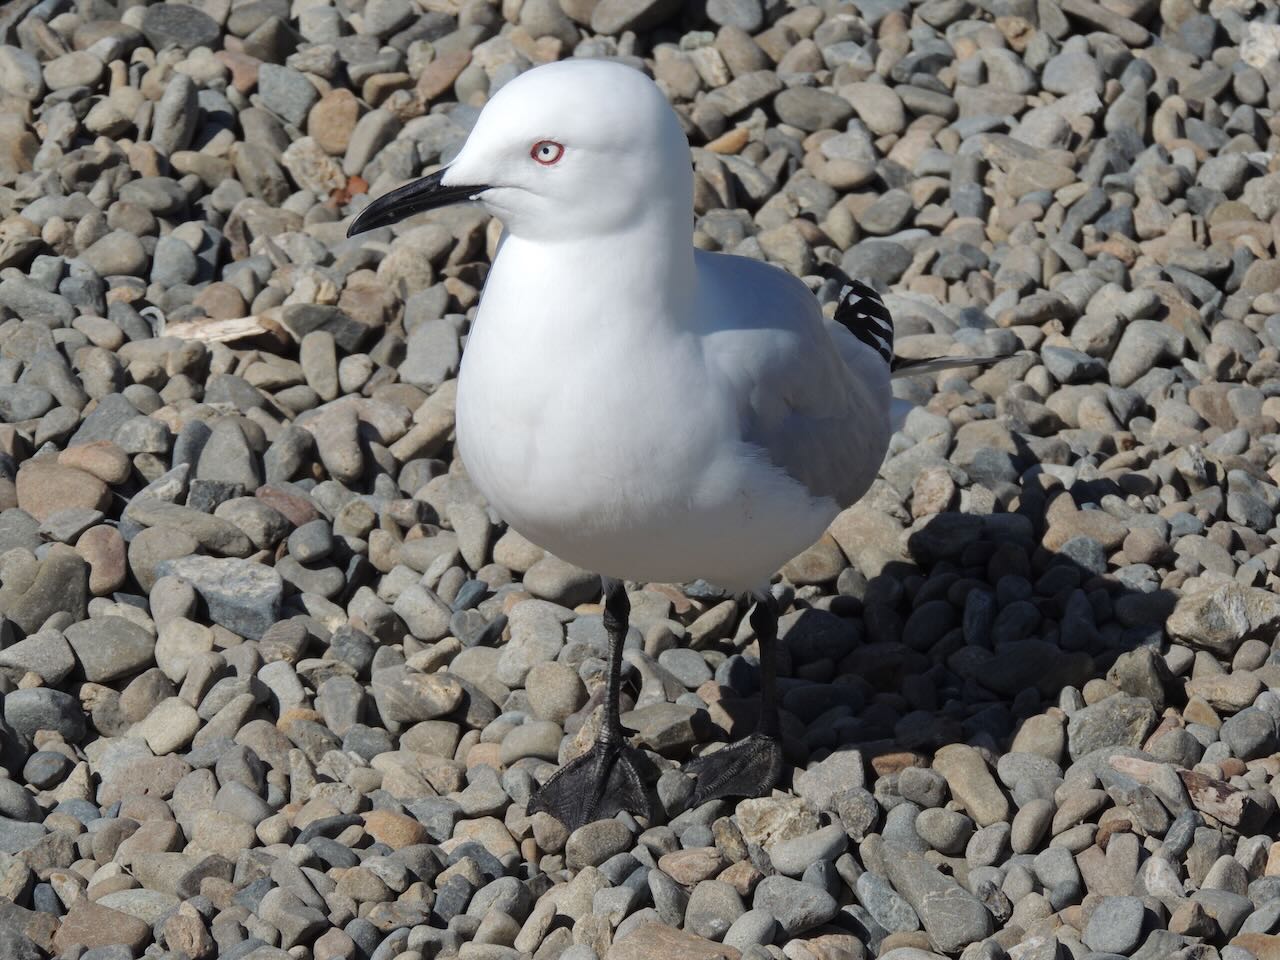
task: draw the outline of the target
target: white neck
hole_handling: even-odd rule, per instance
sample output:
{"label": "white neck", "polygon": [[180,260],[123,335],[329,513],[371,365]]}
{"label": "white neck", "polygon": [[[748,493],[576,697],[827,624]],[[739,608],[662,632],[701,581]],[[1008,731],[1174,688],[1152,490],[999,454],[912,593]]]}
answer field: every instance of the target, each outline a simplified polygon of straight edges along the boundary
{"label": "white neck", "polygon": [[[531,322],[551,322],[564,329],[622,322],[624,317],[642,318],[646,326],[674,325],[687,318],[696,283],[694,252],[687,223],[678,232],[656,217],[631,229],[602,237],[554,242],[524,240],[509,233],[504,237],[486,282],[484,303],[502,304],[505,313],[515,304],[523,304],[521,311]],[[620,304],[630,305],[628,310],[618,310]],[[636,304],[648,307],[636,312]]]}

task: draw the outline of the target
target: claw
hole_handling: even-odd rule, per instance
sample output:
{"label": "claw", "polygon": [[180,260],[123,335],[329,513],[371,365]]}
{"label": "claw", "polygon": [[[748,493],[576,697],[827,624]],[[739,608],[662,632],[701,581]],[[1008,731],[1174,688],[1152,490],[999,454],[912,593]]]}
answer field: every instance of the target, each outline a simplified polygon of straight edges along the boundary
{"label": "claw", "polygon": [[757,797],[767,794],[777,782],[781,774],[783,759],[781,744],[777,738],[760,734],[754,734],[712,753],[695,758],[685,765],[684,772],[697,781],[689,807],[695,807],[710,800],[725,797]]}
{"label": "claw", "polygon": [[646,781],[652,765],[641,751],[621,739],[607,742],[597,742],[588,752],[564,765],[536,791],[527,808],[529,813],[540,811],[548,813],[573,830],[587,823],[613,817],[622,809],[653,822],[653,807]]}

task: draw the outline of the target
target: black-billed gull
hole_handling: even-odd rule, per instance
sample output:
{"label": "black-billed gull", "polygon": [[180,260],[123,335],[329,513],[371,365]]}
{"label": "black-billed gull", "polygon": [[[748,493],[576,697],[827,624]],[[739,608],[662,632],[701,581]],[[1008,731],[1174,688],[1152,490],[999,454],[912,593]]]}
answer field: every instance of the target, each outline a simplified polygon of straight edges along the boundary
{"label": "black-billed gull", "polygon": [[[751,619],[760,647],[762,705],[757,733],[685,766],[696,781],[692,801],[766,793],[778,779],[782,764],[774,671],[778,611],[767,584],[780,566],[818,540],[834,517],[868,491],[892,436],[893,325],[876,291],[853,280],[844,285],[832,320],[803,282],[767,262],[696,250],[692,242],[693,179],[688,142],[666,97],[646,75],[618,62],[578,59],[538,66],[509,82],[487,103],[461,151],[449,166],[370,202],[351,223],[349,236],[455,200],[476,199],[505,226],[465,350],[457,393],[457,444],[470,478],[512,528],[558,557],[601,574],[610,654],[603,724],[592,750],[559,769],[530,803],[573,826],[625,810],[652,817],[643,754],[627,743],[619,717],[619,676],[630,605],[621,580],[681,582],[702,578],[757,600]],[[912,363],[911,373],[981,363],[986,357]]]}

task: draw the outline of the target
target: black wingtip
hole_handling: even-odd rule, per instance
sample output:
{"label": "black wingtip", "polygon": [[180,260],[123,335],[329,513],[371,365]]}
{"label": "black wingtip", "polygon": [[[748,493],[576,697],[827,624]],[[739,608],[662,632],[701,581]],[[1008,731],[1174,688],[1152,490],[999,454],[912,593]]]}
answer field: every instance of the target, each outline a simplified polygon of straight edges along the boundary
{"label": "black wingtip", "polygon": [[894,329],[891,315],[877,292],[870,286],[860,281],[846,278],[842,287],[834,314],[834,320],[842,325],[859,340],[880,355],[885,362],[891,364],[893,359]]}

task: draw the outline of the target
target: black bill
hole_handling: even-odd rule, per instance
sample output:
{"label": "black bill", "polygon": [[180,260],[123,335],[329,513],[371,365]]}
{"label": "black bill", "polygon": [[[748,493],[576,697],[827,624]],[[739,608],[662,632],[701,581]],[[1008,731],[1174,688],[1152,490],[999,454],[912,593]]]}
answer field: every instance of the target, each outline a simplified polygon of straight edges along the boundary
{"label": "black bill", "polygon": [[445,186],[441,182],[446,168],[398,188],[372,201],[359,212],[349,226],[347,233],[348,238],[381,226],[388,226],[420,212],[473,198],[488,187],[476,185]]}

